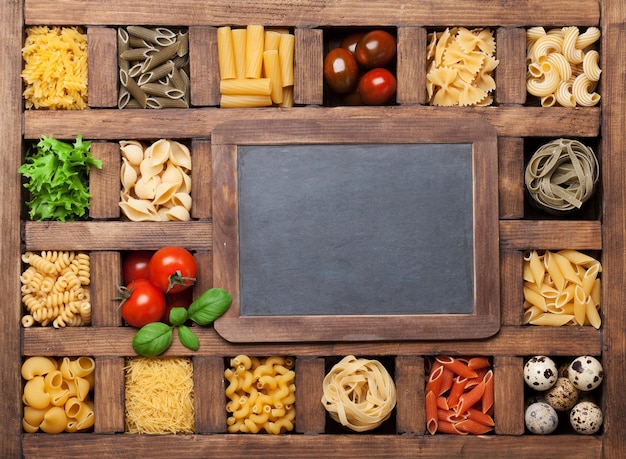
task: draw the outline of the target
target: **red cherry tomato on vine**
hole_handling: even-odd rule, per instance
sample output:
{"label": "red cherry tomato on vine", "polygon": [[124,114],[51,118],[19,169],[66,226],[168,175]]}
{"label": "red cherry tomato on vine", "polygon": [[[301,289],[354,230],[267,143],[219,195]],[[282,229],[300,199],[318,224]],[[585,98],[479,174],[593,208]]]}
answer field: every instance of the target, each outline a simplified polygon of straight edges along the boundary
{"label": "red cherry tomato on vine", "polygon": [[184,248],[173,246],[168,246],[160,249],[154,253],[149,263],[149,273],[150,279],[156,286],[160,290],[165,293],[175,293],[180,292],[190,287],[194,284],[197,272],[197,266],[194,258],[192,254]]}
{"label": "red cherry tomato on vine", "polygon": [[124,259],[123,264],[123,279],[125,286],[134,280],[141,279],[149,279],[149,270],[148,268],[149,262],[154,252],[145,250],[131,251]]}
{"label": "red cherry tomato on vine", "polygon": [[122,288],[121,295],[122,302],[120,309],[121,315],[128,324],[134,327],[140,328],[149,323],[160,321],[163,316],[166,306],[165,294],[156,287],[150,280],[144,279],[138,279],[128,284],[127,288]]}
{"label": "red cherry tomato on vine", "polygon": [[383,68],[376,68],[366,73],[361,79],[358,86],[358,91],[361,98],[366,105],[382,105],[388,102],[392,98],[396,91],[396,80],[392,73]]}
{"label": "red cherry tomato on vine", "polygon": [[356,46],[355,55],[357,62],[366,69],[370,69],[378,67],[383,67],[390,63],[395,56],[397,48],[395,38],[389,33],[383,30],[374,30],[365,34],[359,41]]}
{"label": "red cherry tomato on vine", "polygon": [[359,71],[358,65],[353,55],[347,50],[343,48],[336,48],[329,51],[324,60],[323,71],[324,78],[329,87],[337,94],[342,94],[351,91],[355,86],[358,79]]}
{"label": "red cherry tomato on vine", "polygon": [[193,293],[192,289],[186,289],[184,291],[172,294],[166,294],[166,306],[165,311],[161,320],[163,322],[170,324],[169,318],[171,309],[177,307],[182,307],[187,309],[193,300]]}

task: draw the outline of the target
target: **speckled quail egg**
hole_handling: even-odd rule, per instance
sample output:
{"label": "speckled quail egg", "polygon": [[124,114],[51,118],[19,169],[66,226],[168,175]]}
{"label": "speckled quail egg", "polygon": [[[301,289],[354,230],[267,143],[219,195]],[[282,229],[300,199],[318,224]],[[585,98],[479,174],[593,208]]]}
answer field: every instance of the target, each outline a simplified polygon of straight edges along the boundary
{"label": "speckled quail egg", "polygon": [[578,400],[579,396],[579,391],[567,377],[559,377],[553,387],[544,393],[546,403],[553,407],[557,411],[567,411],[574,407]]}
{"label": "speckled quail egg", "polygon": [[592,402],[585,401],[587,402],[580,402],[573,407],[570,413],[570,422],[574,430],[578,433],[588,435],[594,434],[598,432],[603,422],[603,415],[599,406]]}
{"label": "speckled quail egg", "polygon": [[545,402],[537,402],[530,405],[525,412],[525,425],[530,432],[536,434],[545,435],[554,432],[558,425],[558,416],[556,410]]}
{"label": "speckled quail egg", "polygon": [[531,404],[539,402],[546,402],[545,398],[543,394],[544,393],[537,392],[525,398],[524,409],[528,408]]}
{"label": "speckled quail egg", "polygon": [[595,357],[586,355],[578,357],[572,361],[568,369],[568,377],[577,388],[583,391],[589,391],[598,387],[602,382],[604,375],[602,365]]}
{"label": "speckled quail egg", "polygon": [[546,356],[534,356],[527,361],[524,367],[524,380],[528,386],[538,391],[544,391],[552,387],[555,383],[558,377],[557,367],[554,361],[550,358]]}

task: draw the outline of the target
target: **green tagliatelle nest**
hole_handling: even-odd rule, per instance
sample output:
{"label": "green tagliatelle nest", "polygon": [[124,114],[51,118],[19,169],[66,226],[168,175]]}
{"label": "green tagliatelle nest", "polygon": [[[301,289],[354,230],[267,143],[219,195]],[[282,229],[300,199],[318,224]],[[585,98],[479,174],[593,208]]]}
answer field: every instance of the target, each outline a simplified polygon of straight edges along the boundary
{"label": "green tagliatelle nest", "polygon": [[599,177],[598,161],[592,149],[578,141],[561,138],[548,143],[540,147],[534,154],[527,165],[525,173],[525,183],[527,191],[538,207],[552,213],[559,213],[572,211],[578,209],[593,195],[594,189]]}

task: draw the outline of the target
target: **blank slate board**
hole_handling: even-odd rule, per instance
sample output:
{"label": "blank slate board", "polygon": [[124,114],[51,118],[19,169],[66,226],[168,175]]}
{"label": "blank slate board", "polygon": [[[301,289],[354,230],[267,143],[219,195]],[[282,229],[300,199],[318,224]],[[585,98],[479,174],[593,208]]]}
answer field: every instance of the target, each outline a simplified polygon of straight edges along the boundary
{"label": "blank slate board", "polygon": [[394,120],[366,119],[328,122],[324,120],[295,120],[280,124],[262,121],[242,126],[230,122],[219,126],[212,133],[213,174],[214,286],[228,289],[234,296],[230,310],[214,324],[217,331],[228,341],[243,342],[395,340],[483,338],[499,330],[499,287],[496,136],[493,128],[481,119],[469,119],[462,123],[434,123],[426,119]]}

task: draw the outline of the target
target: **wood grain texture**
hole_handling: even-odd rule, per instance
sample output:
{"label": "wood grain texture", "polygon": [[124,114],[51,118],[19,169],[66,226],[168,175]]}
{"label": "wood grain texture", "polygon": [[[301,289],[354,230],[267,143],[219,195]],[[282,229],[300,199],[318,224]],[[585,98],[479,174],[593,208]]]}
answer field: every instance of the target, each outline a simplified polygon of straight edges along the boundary
{"label": "wood grain texture", "polygon": [[139,25],[220,25],[233,23],[242,24],[263,24],[267,26],[298,26],[302,27],[329,26],[387,26],[413,24],[422,24],[430,26],[465,26],[486,25],[519,26],[540,24],[545,26],[566,24],[587,25],[598,24],[600,16],[600,5],[593,0],[539,2],[531,0],[515,1],[500,0],[486,2],[478,0],[464,2],[462,9],[456,0],[430,0],[414,2],[378,0],[368,1],[366,15],[363,10],[363,2],[355,0],[296,0],[266,0],[262,2],[246,0],[237,2],[237,10],[233,11],[233,6],[219,1],[202,1],[186,0],[168,4],[160,4],[156,9],[153,1],[141,0],[129,4],[122,0],[115,0],[104,3],[94,0],[25,0],[25,20],[27,24],[89,23],[94,24],[124,24],[130,22]]}
{"label": "wood grain texture", "polygon": [[217,31],[216,27],[203,26],[193,26],[189,28],[189,47],[190,65],[189,63],[190,79],[191,104],[196,107],[203,106],[214,106],[219,105],[220,98],[219,89],[219,71],[217,49]]}
{"label": "wood grain texture", "polygon": [[192,188],[191,192],[192,198],[192,206],[191,215],[193,219],[209,219],[212,215],[212,201],[211,197],[212,191],[212,158],[210,141],[205,139],[194,139],[191,144],[192,162],[192,169],[191,173],[192,179]]}
{"label": "wood grain texture", "polygon": [[[323,33],[321,29],[296,28],[294,32],[294,103],[300,105],[322,105],[323,101]],[[291,113],[291,110],[287,110],[286,113]]]}
{"label": "wood grain texture", "polygon": [[297,358],[295,367],[296,377],[296,417],[295,428],[297,432],[307,434],[322,434],[325,430],[325,409],[321,402],[322,390],[321,391],[322,384],[325,374],[325,362],[324,358],[314,357]]}
{"label": "wood grain texture", "polygon": [[115,433],[124,432],[125,426],[124,399],[125,361],[125,357],[98,357],[96,359],[94,386],[94,409],[95,418],[94,431],[99,434],[104,433]]}
{"label": "wood grain texture", "polygon": [[524,214],[524,145],[523,138],[519,137],[510,137],[500,136],[498,139],[498,157],[499,205],[500,210],[499,213],[501,219],[516,219],[523,218]]}
{"label": "wood grain texture", "polygon": [[[138,139],[171,138],[206,138],[217,125],[231,121],[247,123],[252,120],[267,119],[282,123],[291,120],[320,118],[335,119],[383,117],[397,119],[423,117],[443,121],[450,118],[451,112],[449,107],[419,106],[362,107],[296,107],[289,109],[267,108],[251,109],[222,109],[216,108],[144,110],[131,109],[91,111],[87,113],[78,111],[62,111],[52,112],[29,110],[24,113],[24,139],[38,139],[42,132],[61,138],[70,138],[76,135],[76,126],[80,126],[83,137],[89,139],[117,139],[131,137]],[[596,107],[575,109],[553,107],[547,110],[540,107],[507,106],[503,107],[455,107],[453,114],[461,119],[479,117],[489,122],[500,136],[522,137],[530,133],[539,137],[556,137],[574,134],[578,137],[596,137],[600,131],[600,109]],[[321,103],[321,99],[310,103]]]}
{"label": "wood grain texture", "polygon": [[522,435],[525,429],[524,420],[524,382],[523,373],[524,359],[520,357],[510,356],[496,356],[493,363],[494,371],[494,417],[497,421],[495,428],[496,434],[515,435]]}
{"label": "wood grain texture", "polygon": [[209,434],[226,432],[226,418],[228,414],[226,410],[225,383],[224,378],[216,378],[215,375],[223,375],[225,368],[225,364],[224,359],[217,356],[195,356],[192,361],[193,362],[194,386],[194,402],[195,428],[197,433],[207,433]]}
{"label": "wood grain texture", "polygon": [[526,51],[525,39],[526,37],[526,29],[522,28],[501,27],[496,30],[496,57],[500,63],[495,71],[496,88],[495,95],[495,102],[498,104],[524,104],[526,101],[526,64],[524,60],[520,59],[511,59],[510,56],[520,56],[525,55]]}
{"label": "wood grain texture", "polygon": [[116,29],[108,27],[87,27],[88,57],[88,105],[92,108],[96,108],[117,107],[118,68],[117,65],[117,44]]}
{"label": "wood grain texture", "polygon": [[91,148],[91,152],[94,158],[102,161],[102,169],[91,168],[89,175],[89,191],[91,195],[89,206],[89,217],[93,219],[119,219],[121,211],[119,206],[121,185],[120,178],[121,157],[119,144],[111,142],[101,142],[97,141],[92,143]]}
{"label": "wood grain texture", "polygon": [[587,249],[592,250],[602,250],[603,236],[601,221],[525,220],[500,220],[500,248],[505,249],[547,249],[554,250],[567,248],[581,250]]}
{"label": "wood grain texture", "polygon": [[398,356],[395,360],[395,369],[394,378],[397,396],[396,413],[397,432],[401,434],[424,434],[426,430],[425,401],[425,391],[424,382],[426,373],[425,370],[424,358],[416,355],[411,355],[407,356]]}
{"label": "wood grain texture", "polygon": [[427,98],[426,89],[426,78],[425,74],[426,64],[426,55],[423,51],[426,47],[427,39],[426,28],[408,27],[399,27],[397,30],[397,60],[396,71],[397,89],[396,100],[399,105],[422,104],[426,103]]}

